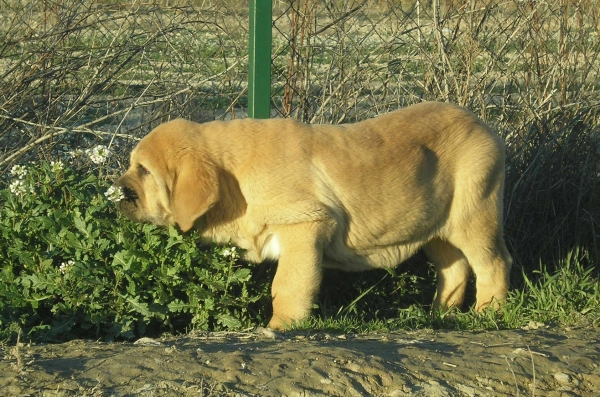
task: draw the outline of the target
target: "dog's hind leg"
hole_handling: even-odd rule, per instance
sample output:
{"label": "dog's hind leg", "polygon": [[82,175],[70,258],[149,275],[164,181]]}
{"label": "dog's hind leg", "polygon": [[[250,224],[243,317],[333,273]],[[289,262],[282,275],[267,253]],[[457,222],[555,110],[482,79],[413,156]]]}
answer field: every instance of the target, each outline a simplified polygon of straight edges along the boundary
{"label": "dog's hind leg", "polygon": [[491,141],[487,139],[479,143],[481,150],[473,152],[471,156],[465,158],[465,166],[455,177],[455,189],[452,208],[444,228],[444,239],[460,250],[465,257],[476,278],[476,304],[475,309],[479,311],[490,305],[496,309],[505,300],[509,286],[509,282],[512,259],[506,247],[503,235],[503,199],[504,177],[504,144],[498,139]]}

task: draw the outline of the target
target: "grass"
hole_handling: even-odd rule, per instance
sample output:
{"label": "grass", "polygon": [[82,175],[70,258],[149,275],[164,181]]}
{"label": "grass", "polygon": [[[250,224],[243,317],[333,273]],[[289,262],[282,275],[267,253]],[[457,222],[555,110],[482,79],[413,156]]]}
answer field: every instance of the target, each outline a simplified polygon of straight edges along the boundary
{"label": "grass", "polygon": [[425,328],[467,330],[485,330],[522,328],[534,324],[552,326],[600,326],[600,285],[597,266],[586,267],[581,263],[585,262],[589,253],[574,249],[558,267],[558,271],[550,272],[544,265],[530,274],[522,272],[523,287],[510,290],[502,311],[486,310],[480,313],[471,309],[466,311],[450,310],[430,311],[425,304],[414,304],[397,311],[396,315],[385,319],[378,319],[368,315],[374,310],[354,310],[360,302],[364,308],[368,308],[377,295],[385,291],[365,291],[373,295],[363,293],[341,312],[336,315],[317,316],[294,326],[295,331],[342,333],[386,332],[407,329]]}

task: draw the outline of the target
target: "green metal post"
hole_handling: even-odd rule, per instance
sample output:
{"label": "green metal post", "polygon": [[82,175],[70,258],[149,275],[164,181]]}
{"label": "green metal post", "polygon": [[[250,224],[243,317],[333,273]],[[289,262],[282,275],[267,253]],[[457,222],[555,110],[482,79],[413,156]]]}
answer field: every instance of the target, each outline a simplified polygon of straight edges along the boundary
{"label": "green metal post", "polygon": [[249,117],[254,118],[270,118],[271,82],[271,53],[272,31],[272,0],[250,0],[249,62],[248,71],[249,75],[248,84],[248,109]]}

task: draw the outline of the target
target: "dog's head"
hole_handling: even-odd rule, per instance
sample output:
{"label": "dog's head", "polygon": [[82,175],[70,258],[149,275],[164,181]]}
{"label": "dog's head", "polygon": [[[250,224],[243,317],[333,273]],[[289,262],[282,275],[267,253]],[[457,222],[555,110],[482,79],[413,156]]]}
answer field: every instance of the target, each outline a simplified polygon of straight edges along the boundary
{"label": "dog's head", "polygon": [[162,225],[176,225],[184,232],[189,230],[194,226],[194,222],[209,210],[219,200],[219,192],[217,172],[215,167],[199,144],[198,136],[200,125],[182,120],[175,120],[159,126],[141,140],[131,153],[129,169],[114,184],[123,189],[124,197],[119,203],[120,210],[131,220]]}

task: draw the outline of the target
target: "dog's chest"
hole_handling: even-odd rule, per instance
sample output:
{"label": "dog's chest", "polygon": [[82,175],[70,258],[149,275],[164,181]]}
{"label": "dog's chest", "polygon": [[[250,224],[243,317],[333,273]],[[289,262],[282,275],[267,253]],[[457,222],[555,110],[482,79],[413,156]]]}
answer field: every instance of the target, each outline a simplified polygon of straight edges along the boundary
{"label": "dog's chest", "polygon": [[231,243],[244,251],[242,255],[244,259],[251,262],[258,263],[268,260],[277,261],[280,256],[280,245],[276,234],[270,232],[263,227],[261,232],[258,232],[261,228],[256,227],[250,232],[247,227],[240,227],[239,222],[232,222],[230,223],[224,223],[217,226],[206,227],[201,234],[203,242],[207,243],[214,242],[218,244],[226,244]]}
{"label": "dog's chest", "polygon": [[276,235],[272,234],[266,238],[265,242],[262,247],[262,260],[277,260],[280,255],[280,247],[279,242]]}
{"label": "dog's chest", "polygon": [[277,261],[280,256],[280,245],[276,235],[274,234],[270,234],[265,236],[260,236],[254,239],[249,239],[237,236],[231,240],[236,245],[244,251],[243,258],[248,261],[256,263],[267,261]]}

